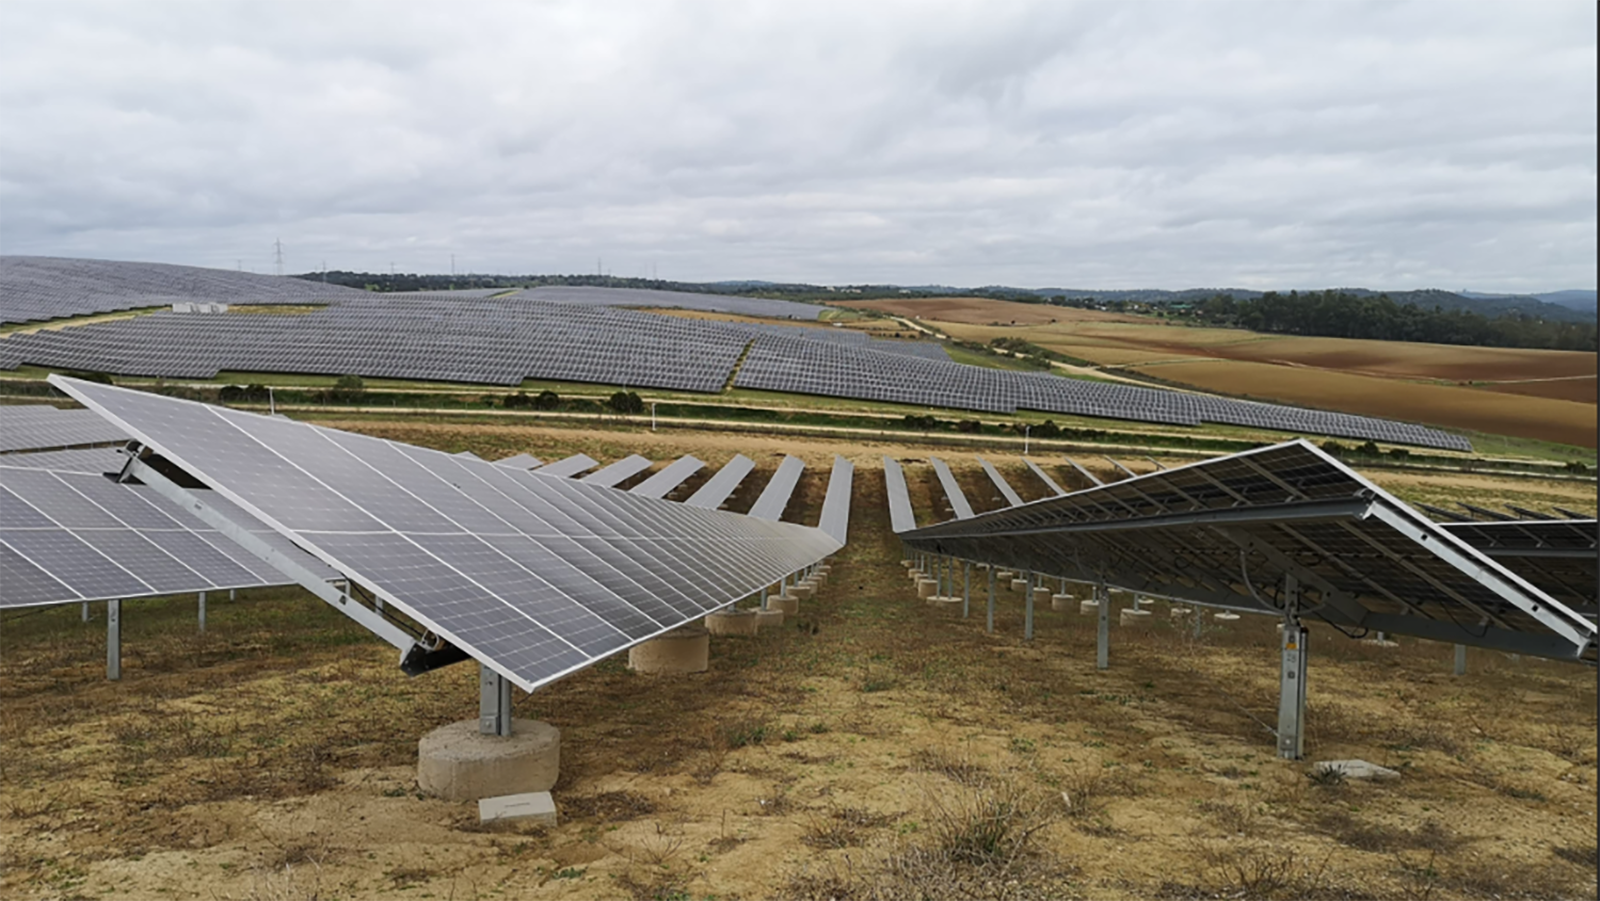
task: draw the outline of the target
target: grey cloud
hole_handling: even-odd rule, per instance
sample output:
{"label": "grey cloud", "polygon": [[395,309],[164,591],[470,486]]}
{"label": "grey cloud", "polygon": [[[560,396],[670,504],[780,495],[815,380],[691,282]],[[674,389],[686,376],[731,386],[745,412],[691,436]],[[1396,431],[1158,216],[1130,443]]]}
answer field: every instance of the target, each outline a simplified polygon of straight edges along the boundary
{"label": "grey cloud", "polygon": [[268,268],[274,238],[290,247],[290,268],[445,270],[451,257],[478,271],[592,271],[598,255],[615,274],[697,279],[740,278],[1102,286],[1354,285],[1532,290],[1595,284],[1595,14],[1593,4],[1407,4],[629,4],[91,4],[0,4],[0,245],[6,252],[73,254]]}

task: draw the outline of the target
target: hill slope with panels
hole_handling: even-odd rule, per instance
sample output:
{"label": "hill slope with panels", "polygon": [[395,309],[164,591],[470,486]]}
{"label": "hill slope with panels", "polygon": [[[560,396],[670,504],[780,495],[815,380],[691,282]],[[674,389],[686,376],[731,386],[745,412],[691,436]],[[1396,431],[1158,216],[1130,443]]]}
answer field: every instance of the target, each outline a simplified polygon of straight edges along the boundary
{"label": "hill slope with panels", "polygon": [[0,256],[0,323],[15,324],[165,305],[177,301],[206,301],[233,304],[276,304],[313,302],[363,296],[366,292],[291,278],[168,264],[25,256]]}
{"label": "hill slope with panels", "polygon": [[818,319],[826,307],[787,301],[725,295],[651,290],[577,286],[541,286],[524,293],[535,300],[584,305],[676,308],[720,312],[772,318],[785,318],[811,321]]}
{"label": "hill slope with panels", "polygon": [[[1184,426],[1211,423],[1470,451],[1467,440],[1440,430],[1354,415],[958,364],[926,342],[875,341],[852,329],[703,320],[657,315],[597,303],[561,304],[532,291],[491,298],[468,292],[386,295],[348,290],[314,312],[159,313],[0,337],[0,369],[31,365],[122,376],[209,379],[224,371],[331,375],[515,386],[529,379],[717,393],[732,381],[736,387],[1002,414],[1023,410]],[[618,290],[606,296],[650,293]]]}

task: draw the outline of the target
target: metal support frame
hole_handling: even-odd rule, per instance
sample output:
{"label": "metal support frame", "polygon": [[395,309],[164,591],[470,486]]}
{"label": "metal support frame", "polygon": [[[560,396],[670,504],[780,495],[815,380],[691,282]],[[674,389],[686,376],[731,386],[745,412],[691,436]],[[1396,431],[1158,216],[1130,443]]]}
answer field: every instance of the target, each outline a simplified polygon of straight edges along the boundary
{"label": "metal support frame", "polygon": [[971,565],[970,561],[963,561],[963,600],[962,615],[964,619],[969,617],[970,613],[971,573]]}
{"label": "metal support frame", "polygon": [[1284,617],[1281,643],[1280,696],[1277,736],[1278,757],[1290,760],[1302,759],[1304,752],[1304,726],[1306,703],[1307,631],[1300,622],[1300,589],[1298,581],[1293,575],[1285,575],[1284,580]]}
{"label": "metal support frame", "polygon": [[[338,589],[199,498],[192,492],[179,486],[137,458],[133,456],[123,470],[122,478],[135,477],[156,493],[183,508],[247,551],[401,651],[402,668],[406,668],[408,658],[424,656],[440,649],[419,641],[411,634],[375,610],[353,601],[348,592]],[[442,662],[452,662],[460,657],[452,657]]]}
{"label": "metal support frame", "polygon": [[91,619],[90,603],[86,601],[81,604],[81,621],[85,623],[89,622]]}
{"label": "metal support frame", "polygon": [[506,737],[512,735],[512,685],[511,681],[487,666],[480,663],[480,705],[479,728],[480,734]]}
{"label": "metal support frame", "polygon": [[121,626],[120,617],[121,601],[114,599],[107,601],[107,641],[106,645],[107,661],[107,679],[111,681],[121,680]]}
{"label": "metal support frame", "polygon": [[207,600],[205,591],[199,591],[197,599],[198,632],[202,634],[206,632],[206,619],[207,613],[206,602]]}
{"label": "metal support frame", "polygon": [[987,609],[986,630],[988,634],[993,634],[995,630],[996,586],[996,571],[992,563],[987,570]]}
{"label": "metal support frame", "polygon": [[1463,644],[1456,644],[1454,647],[1454,661],[1453,674],[1457,676],[1465,675],[1467,670],[1467,646]]}
{"label": "metal support frame", "polygon": [[1101,582],[1095,586],[1095,595],[1097,602],[1097,644],[1096,667],[1099,671],[1109,669],[1109,611],[1110,601],[1109,592],[1105,583]]}
{"label": "metal support frame", "polygon": [[1037,577],[1035,573],[1029,572],[1024,574],[1026,585],[1024,628],[1024,639],[1028,641],[1032,640],[1034,636],[1034,589]]}

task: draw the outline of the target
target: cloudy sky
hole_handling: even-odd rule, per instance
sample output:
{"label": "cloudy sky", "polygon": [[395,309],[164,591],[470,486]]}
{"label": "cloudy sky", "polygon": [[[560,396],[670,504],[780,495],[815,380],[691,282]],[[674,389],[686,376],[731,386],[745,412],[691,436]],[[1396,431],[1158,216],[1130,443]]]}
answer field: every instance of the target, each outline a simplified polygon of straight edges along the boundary
{"label": "cloudy sky", "polygon": [[753,278],[815,282],[1098,287],[1430,287],[1533,291],[1596,286],[1596,4],[1589,2],[1327,4],[820,3],[108,3],[0,2],[0,252],[164,261],[273,271],[273,241],[282,239],[289,272],[328,268],[430,272],[483,272],[593,272],[690,280]]}

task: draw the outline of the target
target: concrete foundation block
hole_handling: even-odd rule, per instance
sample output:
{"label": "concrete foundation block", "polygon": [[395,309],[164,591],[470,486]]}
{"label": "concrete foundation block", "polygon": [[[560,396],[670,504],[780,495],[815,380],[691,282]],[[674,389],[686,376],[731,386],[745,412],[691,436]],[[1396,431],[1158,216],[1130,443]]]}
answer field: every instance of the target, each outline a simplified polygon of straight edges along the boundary
{"label": "concrete foundation block", "polygon": [[1052,596],[1052,592],[1049,588],[1041,586],[1036,586],[1033,590],[1033,599],[1035,604],[1042,605],[1051,601]]}
{"label": "concrete foundation block", "polygon": [[1142,628],[1147,627],[1155,620],[1150,610],[1128,608],[1121,611],[1119,621],[1120,625],[1124,627],[1137,627]]}
{"label": "concrete foundation block", "polygon": [[809,599],[814,596],[815,590],[815,583],[803,580],[790,586],[789,591],[791,595],[804,600]]}
{"label": "concrete foundation block", "polygon": [[1233,622],[1240,619],[1240,615],[1231,612],[1223,611],[1213,615],[1213,620],[1220,622]]}
{"label": "concrete foundation block", "polygon": [[792,596],[781,595],[776,597],[769,597],[768,602],[769,609],[781,610],[786,616],[793,616],[799,614],[800,599]]}
{"label": "concrete foundation block", "polygon": [[901,561],[901,565],[909,569],[914,567],[915,563],[912,559],[904,559]]}
{"label": "concrete foundation block", "polygon": [[1079,602],[1079,611],[1080,615],[1097,615],[1099,607],[1099,601],[1095,599],[1087,599]]}
{"label": "concrete foundation block", "polygon": [[1014,578],[1010,582],[1010,587],[1012,591],[1024,591],[1028,589],[1028,582],[1026,579]]}
{"label": "concrete foundation block", "polygon": [[1007,584],[1016,577],[1016,572],[1005,570],[998,570],[996,573],[996,582],[1003,584]]}
{"label": "concrete foundation block", "polygon": [[937,592],[938,584],[934,579],[924,578],[917,582],[917,589],[918,597],[925,599],[934,596]]}
{"label": "concrete foundation block", "polygon": [[676,674],[706,672],[709,666],[709,631],[700,626],[685,626],[666,633],[658,638],[635,645],[629,649],[628,667],[637,672],[648,674]]}
{"label": "concrete foundation block", "polygon": [[1314,766],[1314,771],[1340,771],[1346,779],[1358,779],[1380,781],[1393,781],[1401,778],[1401,772],[1359,759],[1321,761]]}
{"label": "concrete foundation block", "polygon": [[1362,644],[1373,647],[1386,648],[1395,648],[1399,646],[1397,642],[1387,639],[1370,638],[1362,640]]}
{"label": "concrete foundation block", "polygon": [[1169,609],[1169,617],[1174,620],[1178,620],[1185,619],[1194,612],[1191,608],[1175,606]]}
{"label": "concrete foundation block", "polygon": [[1051,609],[1057,611],[1071,610],[1075,602],[1074,596],[1070,594],[1060,593],[1050,595]]}
{"label": "concrete foundation block", "polygon": [[757,610],[755,614],[757,623],[757,630],[776,628],[782,626],[785,616],[784,612],[769,606],[768,610]]}
{"label": "concrete foundation block", "polygon": [[705,627],[712,636],[752,636],[758,633],[758,624],[756,612],[752,610],[735,608],[729,608],[707,615],[704,620]]}
{"label": "concrete foundation block", "polygon": [[504,737],[479,734],[477,718],[448,724],[430,732],[419,741],[418,784],[421,791],[451,801],[472,801],[499,796],[548,791],[555,783],[559,774],[560,731],[550,724],[535,720],[512,719],[513,735]]}
{"label": "concrete foundation block", "polygon": [[928,605],[933,608],[942,609],[958,608],[963,602],[962,598],[957,596],[956,597],[940,595],[933,595],[926,599]]}
{"label": "concrete foundation block", "polygon": [[551,794],[547,791],[484,798],[479,800],[480,823],[499,821],[530,821],[537,824],[552,827],[557,826],[557,811]]}

